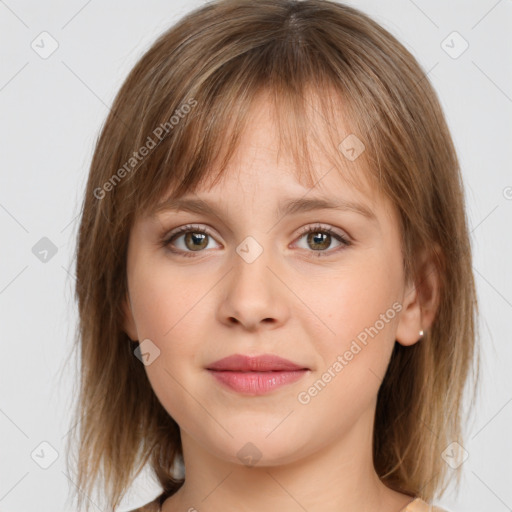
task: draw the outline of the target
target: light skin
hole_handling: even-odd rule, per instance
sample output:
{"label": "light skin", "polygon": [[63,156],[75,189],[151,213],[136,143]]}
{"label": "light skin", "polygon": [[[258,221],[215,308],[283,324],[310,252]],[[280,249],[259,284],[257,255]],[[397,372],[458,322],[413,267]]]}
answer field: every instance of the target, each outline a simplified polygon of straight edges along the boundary
{"label": "light skin", "polygon": [[[277,152],[277,136],[267,101],[255,105],[248,127],[222,181],[212,187],[202,187],[186,197],[201,199],[219,208],[216,215],[173,210],[137,219],[130,235],[127,260],[128,296],[125,305],[125,331],[132,340],[149,340],[160,349],[160,356],[144,369],[161,404],[180,426],[187,478],[181,489],[164,503],[162,512],[183,511],[298,511],[399,512],[414,498],[387,488],[378,477],[372,463],[372,436],[377,394],[395,342],[410,346],[420,339],[419,331],[429,328],[436,312],[438,280],[426,255],[416,286],[404,280],[398,216],[391,202],[368,184],[364,194],[346,182],[321,151],[312,152],[317,175],[313,189],[299,182],[290,159]],[[310,369],[300,380],[261,396],[244,396],[220,385],[205,368],[208,364],[233,353],[253,355],[267,353],[276,354]],[[278,216],[277,205],[286,198],[325,197],[356,202],[373,211],[375,220],[356,212],[324,209]],[[305,405],[297,397],[320,379],[365,328],[376,325],[382,314],[386,319],[383,326],[343,368]],[[193,255],[185,257],[159,245],[161,238],[190,223],[210,231],[203,245],[181,234],[172,243],[173,249]],[[250,264],[236,252],[238,245],[250,235],[264,251]],[[248,443],[257,448],[259,459],[251,468],[238,453]],[[324,231],[327,227],[351,241],[347,247]],[[310,227],[325,238],[312,239],[299,230]],[[401,310],[390,318],[393,303],[401,304]],[[320,118],[315,129],[323,130]]]}

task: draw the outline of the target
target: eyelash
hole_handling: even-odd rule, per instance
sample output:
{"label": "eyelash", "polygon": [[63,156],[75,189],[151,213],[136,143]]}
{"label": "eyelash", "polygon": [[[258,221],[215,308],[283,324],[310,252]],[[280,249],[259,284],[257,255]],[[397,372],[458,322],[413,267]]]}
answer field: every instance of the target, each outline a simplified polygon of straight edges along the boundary
{"label": "eyelash", "polygon": [[[320,250],[316,251],[307,251],[314,253],[314,257],[319,257],[328,256],[338,252],[351,245],[351,242],[344,236],[336,232],[331,227],[324,227],[320,225],[305,226],[300,232],[298,239],[310,233],[322,233],[327,234],[333,237],[337,240],[342,243],[342,246],[331,251],[324,251]],[[189,232],[198,233],[202,233],[214,238],[212,234],[207,230],[200,226],[194,225],[186,225],[179,228],[161,240],[161,246],[166,247],[172,252],[181,256],[188,257],[197,257],[194,253],[194,251],[187,251],[177,250],[170,247],[171,243],[181,235]],[[205,251],[196,251],[200,253]]]}

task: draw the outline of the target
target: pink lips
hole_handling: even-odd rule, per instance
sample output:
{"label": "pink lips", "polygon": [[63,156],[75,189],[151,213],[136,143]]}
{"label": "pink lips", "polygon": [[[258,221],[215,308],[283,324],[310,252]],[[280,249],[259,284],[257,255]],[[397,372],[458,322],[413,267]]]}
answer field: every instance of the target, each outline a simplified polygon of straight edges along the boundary
{"label": "pink lips", "polygon": [[216,379],[233,390],[243,394],[258,395],[264,394],[284,385],[297,381],[307,373],[310,369],[290,361],[271,354],[266,354],[254,357],[235,354],[212,363],[207,368]]}

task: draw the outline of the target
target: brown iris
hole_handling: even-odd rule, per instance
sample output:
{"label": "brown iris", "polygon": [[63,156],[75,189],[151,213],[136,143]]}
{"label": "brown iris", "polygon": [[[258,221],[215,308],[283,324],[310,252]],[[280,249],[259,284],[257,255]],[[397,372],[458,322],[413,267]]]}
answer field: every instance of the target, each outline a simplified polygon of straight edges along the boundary
{"label": "brown iris", "polygon": [[[205,233],[195,232],[192,231],[185,234],[184,238],[185,244],[187,248],[193,251],[204,249],[208,244],[207,237],[209,236]],[[191,241],[191,245],[187,244]]]}
{"label": "brown iris", "polygon": [[[317,246],[316,250],[327,249],[330,245],[331,240],[330,239],[331,235],[320,232],[312,232],[308,234],[307,239],[308,244],[313,248],[313,244]],[[323,241],[318,241],[322,239],[323,237]]]}

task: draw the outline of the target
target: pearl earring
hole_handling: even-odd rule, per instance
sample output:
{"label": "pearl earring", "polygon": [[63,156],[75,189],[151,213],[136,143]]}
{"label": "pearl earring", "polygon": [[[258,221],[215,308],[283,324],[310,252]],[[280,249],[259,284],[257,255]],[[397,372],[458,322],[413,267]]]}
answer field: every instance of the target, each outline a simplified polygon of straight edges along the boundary
{"label": "pearl earring", "polygon": [[419,336],[422,337],[423,337],[424,333],[424,331],[422,330],[419,331]]}

